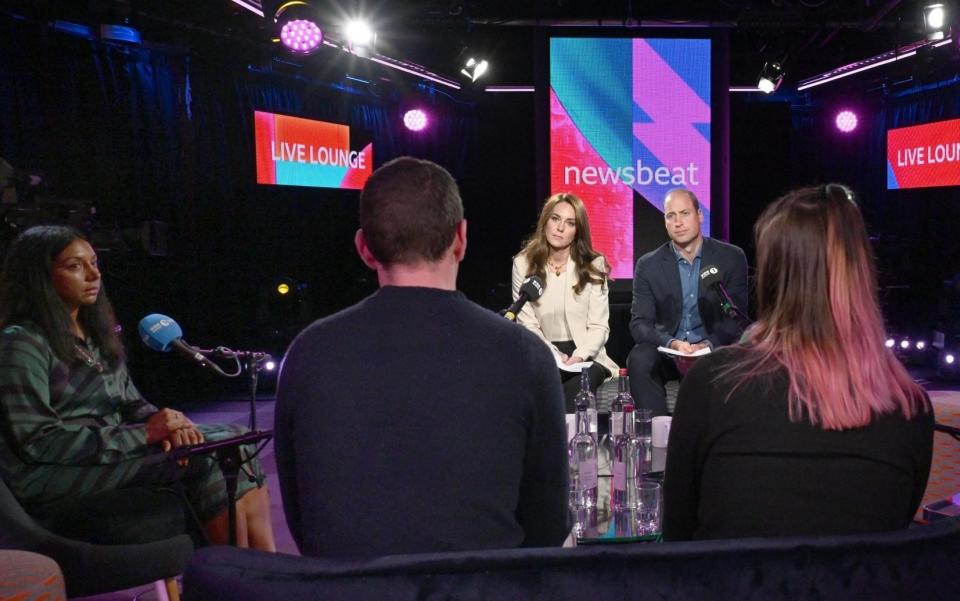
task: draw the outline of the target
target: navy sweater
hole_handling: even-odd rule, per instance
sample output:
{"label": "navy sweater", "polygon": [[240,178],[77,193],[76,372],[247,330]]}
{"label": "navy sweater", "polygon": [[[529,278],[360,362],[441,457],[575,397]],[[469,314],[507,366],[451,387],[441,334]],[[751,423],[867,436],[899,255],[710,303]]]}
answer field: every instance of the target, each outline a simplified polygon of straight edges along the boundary
{"label": "navy sweater", "polygon": [[354,557],[405,553],[562,544],[567,532],[567,467],[562,392],[555,364],[548,350],[534,335],[467,300],[461,293],[429,288],[385,287],[356,305],[312,324],[294,340],[284,359],[277,392],[276,451],[285,512],[294,539],[304,555]]}

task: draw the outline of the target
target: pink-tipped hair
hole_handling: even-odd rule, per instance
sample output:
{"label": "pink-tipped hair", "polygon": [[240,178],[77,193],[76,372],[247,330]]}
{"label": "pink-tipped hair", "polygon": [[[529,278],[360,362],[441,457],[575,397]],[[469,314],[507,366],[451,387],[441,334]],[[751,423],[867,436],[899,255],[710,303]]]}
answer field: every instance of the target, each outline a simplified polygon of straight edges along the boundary
{"label": "pink-tipped hair", "polygon": [[751,357],[726,373],[733,375],[738,386],[754,376],[784,367],[789,375],[789,417],[794,421],[805,419],[826,430],[841,430],[868,425],[876,415],[898,412],[909,419],[917,412],[930,410],[926,396],[890,351],[885,348],[883,322],[876,293],[874,265],[863,219],[849,189],[834,184],[792,191],[769,206],[755,225],[759,319],[747,334],[746,347]]}

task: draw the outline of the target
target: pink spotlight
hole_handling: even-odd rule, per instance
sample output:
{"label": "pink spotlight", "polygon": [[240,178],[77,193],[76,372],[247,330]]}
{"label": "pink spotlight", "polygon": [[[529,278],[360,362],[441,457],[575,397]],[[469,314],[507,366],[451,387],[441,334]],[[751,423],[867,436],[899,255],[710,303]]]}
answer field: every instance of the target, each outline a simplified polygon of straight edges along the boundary
{"label": "pink spotlight", "polygon": [[849,133],[856,129],[858,122],[857,116],[853,111],[847,110],[843,110],[838,113],[835,119],[836,126],[842,133]]}
{"label": "pink spotlight", "polygon": [[298,19],[289,21],[283,25],[280,36],[282,42],[287,48],[293,52],[301,54],[306,54],[315,50],[322,42],[323,36],[321,31],[317,24],[311,21],[302,19]]}
{"label": "pink spotlight", "polygon": [[419,109],[411,109],[406,112],[403,117],[404,124],[410,131],[421,131],[428,125],[428,119],[426,113]]}

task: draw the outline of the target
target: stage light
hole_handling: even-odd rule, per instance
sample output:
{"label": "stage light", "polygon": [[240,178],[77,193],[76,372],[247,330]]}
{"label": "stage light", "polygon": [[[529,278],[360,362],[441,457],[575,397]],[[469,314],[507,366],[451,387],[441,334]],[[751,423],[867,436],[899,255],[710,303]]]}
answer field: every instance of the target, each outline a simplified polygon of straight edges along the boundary
{"label": "stage light", "polygon": [[301,293],[307,289],[307,284],[300,282],[289,276],[281,276],[274,280],[275,285],[273,289],[278,296],[283,297],[288,297],[295,299],[299,297]]}
{"label": "stage light", "polygon": [[835,124],[838,130],[844,133],[849,133],[855,130],[858,124],[858,119],[855,113],[850,110],[842,110],[836,115]]}
{"label": "stage light", "polygon": [[367,22],[361,19],[350,19],[343,24],[343,35],[350,51],[360,56],[367,56],[373,53],[373,45],[375,44],[376,34]]}
{"label": "stage light", "polygon": [[900,348],[903,349],[908,349],[910,346],[910,341],[907,339],[902,339],[900,343]]}
{"label": "stage light", "polygon": [[757,87],[762,91],[767,94],[773,93],[781,84],[785,74],[783,70],[782,65],[778,62],[768,62],[764,64],[759,76]]}
{"label": "stage light", "polygon": [[955,360],[955,356],[952,354],[948,353],[947,355],[946,353],[945,360],[946,364],[951,365],[953,364]]}
{"label": "stage light", "polygon": [[915,347],[916,349],[921,351],[926,349],[927,346],[926,342],[921,340],[916,342]]}
{"label": "stage light", "polygon": [[281,4],[275,12],[274,21],[279,28],[279,40],[288,50],[297,54],[310,54],[322,45],[323,33],[317,21],[315,13],[308,2],[300,0],[293,0]]}
{"label": "stage light", "polygon": [[487,60],[480,58],[479,59],[471,56],[467,60],[460,72],[472,82],[475,82],[487,72],[489,68],[489,63]]}
{"label": "stage light", "polygon": [[894,348],[895,344],[895,340],[891,338],[888,338],[885,342],[885,346],[888,348]]}
{"label": "stage light", "polygon": [[947,22],[947,9],[943,3],[925,5],[922,10],[924,27],[926,34],[928,40],[942,40],[945,36],[945,26]]}
{"label": "stage light", "polygon": [[406,111],[403,117],[403,122],[407,129],[418,132],[423,130],[428,125],[428,119],[426,113],[419,109],[413,109]]}
{"label": "stage light", "polygon": [[269,360],[265,362],[263,366],[266,371],[274,371],[276,368],[276,362],[272,360]]}
{"label": "stage light", "polygon": [[318,48],[322,42],[323,37],[320,29],[314,22],[301,19],[288,21],[282,28],[280,36],[282,42],[287,48],[296,53],[307,54],[312,52]]}

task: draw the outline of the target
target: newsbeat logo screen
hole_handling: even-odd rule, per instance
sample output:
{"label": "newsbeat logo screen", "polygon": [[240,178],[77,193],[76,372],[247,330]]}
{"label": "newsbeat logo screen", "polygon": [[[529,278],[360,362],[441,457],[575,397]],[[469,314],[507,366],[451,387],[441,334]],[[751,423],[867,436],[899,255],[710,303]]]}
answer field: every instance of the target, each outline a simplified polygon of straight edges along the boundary
{"label": "newsbeat logo screen", "polygon": [[711,39],[554,37],[550,41],[550,193],[566,191],[579,195],[587,207],[594,246],[608,258],[612,278],[629,279],[633,274],[634,203],[647,203],[662,214],[665,193],[680,186],[694,191],[700,201],[704,217],[702,232],[709,236],[711,196]]}
{"label": "newsbeat logo screen", "polygon": [[257,184],[304,186],[347,189],[361,189],[373,170],[373,148],[371,142],[359,149],[351,144],[350,126],[259,111],[254,111]]}
{"label": "newsbeat logo screen", "polygon": [[960,185],[960,118],[927,124],[887,130],[887,189],[903,189]]}

